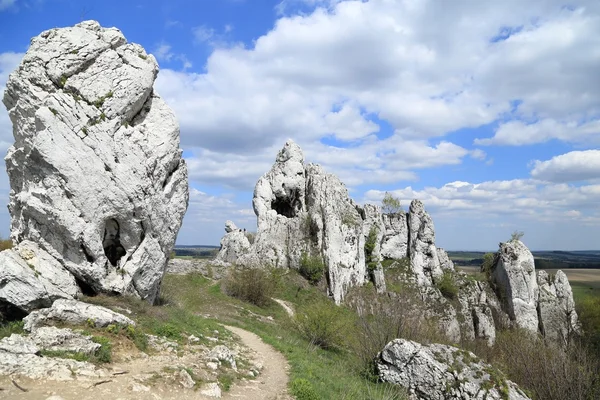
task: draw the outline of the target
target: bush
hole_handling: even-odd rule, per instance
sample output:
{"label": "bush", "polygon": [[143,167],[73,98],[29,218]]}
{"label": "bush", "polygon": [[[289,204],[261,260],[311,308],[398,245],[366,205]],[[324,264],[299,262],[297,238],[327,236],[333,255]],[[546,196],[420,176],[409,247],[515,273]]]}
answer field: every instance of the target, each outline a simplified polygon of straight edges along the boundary
{"label": "bush", "polygon": [[390,192],[386,192],[382,201],[382,212],[386,214],[394,214],[398,213],[402,211],[401,203],[400,199],[396,198]]}
{"label": "bush", "polygon": [[524,235],[524,232],[520,231],[515,231],[511,234],[511,238],[510,240],[511,242],[520,240]]}
{"label": "bush", "polygon": [[313,284],[315,284],[319,282],[324,274],[325,268],[324,264],[320,256],[315,256],[309,255],[305,252],[301,254],[299,273],[306,279]]}
{"label": "bush", "polygon": [[343,308],[336,305],[327,299],[310,303],[298,310],[294,318],[295,325],[300,333],[311,343],[324,349],[338,349],[343,347],[345,343],[345,339],[350,323],[350,319]]}
{"label": "bush", "polygon": [[3,250],[11,249],[13,246],[12,240],[8,239],[2,239],[1,235],[0,237],[0,251],[5,251]]}
{"label": "bush", "polygon": [[0,339],[12,335],[13,333],[20,334],[24,333],[24,323],[21,319],[21,321],[0,321]]}
{"label": "bush", "polygon": [[364,246],[365,259],[367,266],[367,270],[372,273],[376,268],[377,270],[378,260],[373,256],[373,252],[376,246],[377,240],[378,231],[377,226],[373,225],[370,230]]}
{"label": "bush", "polygon": [[598,374],[600,370],[600,361],[597,354],[592,353],[582,343],[575,340],[565,348],[543,340],[542,338],[520,330],[499,331],[494,347],[481,346],[477,347],[472,350],[488,362],[505,372],[508,378],[516,383],[524,390],[531,394],[533,399],[555,400],[570,399],[577,400],[596,399],[600,398],[600,378]]}
{"label": "bush", "polygon": [[480,268],[481,272],[485,274],[486,278],[489,280],[491,276],[492,269],[494,264],[495,254],[493,253],[485,253],[483,257],[483,262]]}
{"label": "bush", "polygon": [[316,392],[312,385],[308,380],[301,378],[297,378],[291,382],[290,388],[291,390],[291,394],[294,395],[297,400],[320,400],[320,396]]}
{"label": "bush", "polygon": [[112,345],[110,341],[106,337],[100,336],[93,336],[92,341],[101,345],[94,355],[93,360],[99,363],[110,363],[112,360]]}
{"label": "bush", "polygon": [[249,302],[258,306],[266,306],[271,302],[271,298],[274,291],[274,283],[270,273],[262,269],[256,268],[235,268],[230,270],[228,274],[223,280],[222,286],[225,293],[230,296]]}
{"label": "bush", "polygon": [[458,295],[458,288],[454,279],[453,272],[445,271],[442,276],[440,280],[435,283],[436,288],[440,291],[443,296],[450,300],[455,300]]}

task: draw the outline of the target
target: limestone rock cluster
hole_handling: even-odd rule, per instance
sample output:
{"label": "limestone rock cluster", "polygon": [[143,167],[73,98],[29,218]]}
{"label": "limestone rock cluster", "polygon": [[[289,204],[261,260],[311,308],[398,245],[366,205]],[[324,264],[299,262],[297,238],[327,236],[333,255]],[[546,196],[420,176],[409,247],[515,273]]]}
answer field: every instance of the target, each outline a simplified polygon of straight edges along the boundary
{"label": "limestone rock cluster", "polygon": [[[229,220],[226,224],[226,231],[217,260],[223,265],[234,263],[249,266],[270,266],[299,269],[304,254],[318,257],[323,261],[329,293],[336,303],[342,302],[349,288],[372,281],[380,294],[387,291],[382,261],[406,259],[409,266],[399,279],[417,288],[425,308],[422,315],[439,321],[439,328],[453,341],[481,339],[493,345],[497,329],[517,327],[555,339],[566,340],[568,335],[579,330],[572,294],[568,281],[562,272],[551,279],[543,271],[535,272],[532,253],[519,240],[501,243],[488,279],[476,280],[455,269],[446,252],[436,246],[433,220],[420,200],[412,200],[408,212],[382,213],[380,207],[371,204],[357,205],[349,196],[346,187],[336,176],[327,173],[318,165],[305,163],[302,149],[290,139],[279,153],[271,170],[261,177],[255,187],[253,204],[258,222],[254,244]],[[450,282],[457,292],[450,297],[441,289]]]}
{"label": "limestone rock cluster", "polygon": [[138,45],[129,43],[117,28],[102,28],[96,21],[85,21],[73,27],[47,30],[33,39],[20,65],[9,77],[3,99],[13,125],[14,142],[5,158],[11,187],[9,206],[11,217],[11,237],[16,248],[0,253],[0,282],[0,314],[18,317],[40,307],[48,307],[58,298],[72,298],[82,293],[130,294],[153,302],[157,297],[168,260],[188,204],[187,170],[179,144],[179,126],[174,114],[152,88],[159,69],[155,58]]}
{"label": "limestone rock cluster", "polygon": [[488,364],[481,361],[475,354],[450,346],[439,344],[423,345],[416,342],[403,339],[396,339],[386,345],[379,355],[376,363],[380,378],[384,381],[400,385],[407,389],[412,399],[427,400],[464,399],[526,400],[530,398],[513,382],[505,379],[501,373]]}

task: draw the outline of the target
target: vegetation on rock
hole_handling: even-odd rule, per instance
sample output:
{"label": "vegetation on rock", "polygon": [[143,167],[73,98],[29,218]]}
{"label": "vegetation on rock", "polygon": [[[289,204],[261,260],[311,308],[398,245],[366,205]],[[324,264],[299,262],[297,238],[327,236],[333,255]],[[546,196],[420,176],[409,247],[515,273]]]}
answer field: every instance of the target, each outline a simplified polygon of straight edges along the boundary
{"label": "vegetation on rock", "polygon": [[386,192],[382,200],[382,212],[386,214],[394,214],[398,213],[402,211],[401,201],[390,193]]}

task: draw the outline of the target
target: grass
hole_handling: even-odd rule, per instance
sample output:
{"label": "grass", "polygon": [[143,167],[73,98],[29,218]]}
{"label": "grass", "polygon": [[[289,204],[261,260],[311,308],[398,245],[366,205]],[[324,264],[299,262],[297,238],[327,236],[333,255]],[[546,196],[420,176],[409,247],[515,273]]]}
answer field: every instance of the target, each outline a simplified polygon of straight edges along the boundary
{"label": "grass", "polygon": [[[163,281],[162,292],[167,302],[167,306],[151,307],[151,313],[161,315],[162,324],[168,322],[189,333],[197,334],[207,330],[217,329],[226,334],[218,322],[239,327],[255,333],[285,356],[290,365],[290,382],[307,381],[320,398],[337,399],[402,399],[406,398],[401,388],[371,381],[363,376],[357,357],[349,347],[343,344],[334,349],[326,350],[314,344],[301,333],[294,322],[278,304],[271,302],[260,307],[226,295],[221,290],[221,285],[197,274],[184,275],[186,276],[167,275]],[[275,285],[274,296],[292,303],[297,310],[305,310],[312,304],[326,300],[326,296],[316,287],[311,285],[296,272],[275,270],[271,272]],[[142,315],[140,325],[147,329],[153,329],[152,322]],[[342,331],[347,339],[352,336],[350,329]],[[223,377],[223,385],[227,384],[228,377]]]}
{"label": "grass", "polygon": [[3,321],[5,322],[0,321],[0,339],[9,336],[13,334],[24,334],[24,321]]}

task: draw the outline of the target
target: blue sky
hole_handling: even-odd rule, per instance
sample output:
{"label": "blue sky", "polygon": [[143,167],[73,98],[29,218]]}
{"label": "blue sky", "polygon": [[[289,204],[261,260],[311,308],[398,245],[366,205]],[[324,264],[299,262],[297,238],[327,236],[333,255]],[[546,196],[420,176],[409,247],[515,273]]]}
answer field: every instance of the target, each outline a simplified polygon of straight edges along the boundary
{"label": "blue sky", "polygon": [[[155,87],[177,114],[180,122],[182,146],[190,168],[191,204],[178,239],[179,244],[218,244],[226,218],[252,230],[256,226],[251,204],[253,185],[270,167],[286,139],[291,138],[301,145],[309,162],[317,162],[340,177],[357,203],[378,203],[386,190],[401,198],[406,208],[411,198],[421,198],[435,221],[438,246],[449,249],[492,250],[515,230],[525,231],[524,242],[533,249],[600,249],[600,3],[596,1],[510,0],[501,2],[443,1],[238,0],[152,1],[0,0],[0,88],[19,62],[31,38],[48,29],[73,25],[84,19],[97,19],[102,26],[119,28],[130,42],[139,43],[157,58],[161,68]],[[5,152],[12,142],[11,126],[4,108],[0,109],[0,150]],[[0,202],[7,204],[9,185],[5,172],[0,177]],[[0,234],[8,236],[10,218],[4,207],[0,213]]]}

